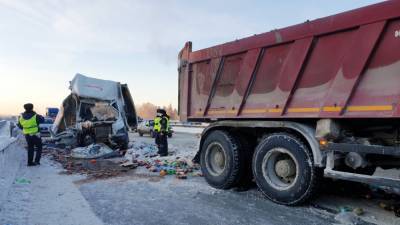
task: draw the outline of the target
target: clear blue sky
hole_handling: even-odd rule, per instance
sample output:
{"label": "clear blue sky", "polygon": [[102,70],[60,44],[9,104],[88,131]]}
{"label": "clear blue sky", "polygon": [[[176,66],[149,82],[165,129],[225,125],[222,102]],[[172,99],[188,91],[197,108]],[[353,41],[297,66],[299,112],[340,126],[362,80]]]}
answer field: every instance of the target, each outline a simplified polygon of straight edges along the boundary
{"label": "clear blue sky", "polygon": [[298,23],[379,2],[375,0],[298,0],[222,1],[204,0],[200,1],[136,0],[26,0],[0,0],[0,114],[16,114],[22,111],[22,105],[27,102],[33,102],[41,114],[46,106],[59,106],[69,92],[68,83],[76,73],[124,82],[128,84],[136,103],[151,102],[158,105],[177,104],[177,54],[187,40],[192,41],[195,50]]}

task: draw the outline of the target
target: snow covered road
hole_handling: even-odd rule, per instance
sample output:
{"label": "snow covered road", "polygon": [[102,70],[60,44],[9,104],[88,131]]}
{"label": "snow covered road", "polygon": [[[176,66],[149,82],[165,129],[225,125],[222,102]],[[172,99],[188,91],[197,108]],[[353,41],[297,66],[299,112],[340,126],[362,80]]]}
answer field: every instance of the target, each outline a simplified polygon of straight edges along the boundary
{"label": "snow covered road", "polygon": [[48,159],[44,158],[40,167],[26,167],[26,151],[18,142],[10,146],[6,149],[7,159],[7,163],[3,165],[0,176],[0,224],[23,225],[49,225],[60,224],[71,225],[102,224],[102,221],[98,219],[92,211],[89,205],[73,182],[80,178],[75,176],[59,175],[60,169],[56,166]]}
{"label": "snow covered road", "polygon": [[[180,180],[172,176],[161,177],[156,173],[152,173],[143,167],[139,167],[123,175],[108,179],[95,179],[74,175],[60,175],[62,170],[58,164],[45,157],[39,167],[26,167],[26,153],[21,143],[17,142],[7,148],[7,160],[4,162],[0,176],[0,225],[8,224],[12,225],[83,224],[98,224],[179,225],[190,224],[213,225],[238,224],[265,225],[286,224],[301,225],[316,224],[336,224],[332,214],[308,205],[297,207],[289,207],[278,205],[265,199],[255,187],[242,193],[235,190],[218,190],[209,186],[202,177],[189,176],[186,180]],[[193,156],[197,149],[198,135],[186,133],[177,133],[169,141],[172,150],[178,154],[183,155]],[[147,137],[140,137],[136,134],[132,134],[132,140],[138,143],[154,143],[154,139]],[[334,195],[323,202],[332,202],[334,208],[339,206]],[[348,204],[348,199],[340,204]]]}

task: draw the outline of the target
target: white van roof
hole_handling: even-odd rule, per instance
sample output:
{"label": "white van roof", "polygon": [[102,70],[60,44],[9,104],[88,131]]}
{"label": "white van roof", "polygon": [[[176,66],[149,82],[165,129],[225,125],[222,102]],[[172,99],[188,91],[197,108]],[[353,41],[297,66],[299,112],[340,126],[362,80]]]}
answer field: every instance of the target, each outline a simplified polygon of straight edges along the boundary
{"label": "white van roof", "polygon": [[79,97],[99,99],[100,100],[114,100],[118,99],[119,93],[119,88],[118,90],[119,83],[114,81],[105,80],[88,77],[78,73],[73,79],[70,84],[70,88],[73,94],[79,95]]}

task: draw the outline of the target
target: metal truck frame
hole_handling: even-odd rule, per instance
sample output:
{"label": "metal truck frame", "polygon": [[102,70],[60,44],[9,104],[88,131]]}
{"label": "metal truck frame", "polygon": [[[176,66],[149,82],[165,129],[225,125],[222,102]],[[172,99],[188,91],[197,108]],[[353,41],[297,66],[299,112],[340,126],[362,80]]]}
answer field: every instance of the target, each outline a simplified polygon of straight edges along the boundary
{"label": "metal truck frame", "polygon": [[200,163],[207,182],[213,187],[225,189],[245,184],[254,179],[261,190],[271,201],[287,205],[296,205],[305,202],[312,196],[323,176],[393,188],[400,188],[399,178],[374,176],[377,167],[385,169],[400,169],[400,163],[400,1],[386,1],[381,3],[288,27],[192,52],[192,42],[187,42],[179,54],[179,111],[181,120],[205,122],[213,122],[203,131],[198,153],[194,160]]}

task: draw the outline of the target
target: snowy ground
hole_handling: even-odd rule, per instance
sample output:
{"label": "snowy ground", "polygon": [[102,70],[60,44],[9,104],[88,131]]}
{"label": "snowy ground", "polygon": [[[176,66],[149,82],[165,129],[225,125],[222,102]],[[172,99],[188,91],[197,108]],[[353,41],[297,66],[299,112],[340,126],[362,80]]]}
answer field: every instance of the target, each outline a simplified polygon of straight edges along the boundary
{"label": "snowy ground", "polygon": [[26,167],[26,154],[19,143],[15,143],[7,148],[6,152],[8,160],[7,171],[1,171],[0,180],[1,180],[0,187],[1,192],[0,201],[0,224],[20,225],[63,224],[69,225],[82,224],[103,224],[101,220],[93,213],[89,204],[82,195],[77,187],[73,182],[81,178],[74,176],[66,176],[59,175],[60,168],[54,165],[53,162],[45,158],[42,161],[42,165],[38,167]]}
{"label": "snowy ground", "polygon": [[[275,204],[267,200],[255,189],[245,192],[226,191],[213,189],[205,182],[204,178],[188,176],[188,180],[180,180],[172,176],[159,177],[157,173],[152,173],[143,168],[137,168],[134,174],[108,180],[81,182],[80,187],[81,192],[90,203],[96,214],[107,224],[183,224],[197,224],[201,225],[214,224],[287,224],[334,224],[333,215],[310,207],[303,207],[291,208]],[[170,149],[180,155],[192,156],[196,153],[198,138],[195,134],[178,133],[169,140]],[[140,137],[135,134],[133,137],[136,141],[135,145],[152,144],[154,139],[147,137]]]}
{"label": "snowy ground", "polygon": [[[243,192],[217,190],[210,187],[202,177],[188,176],[188,180],[180,180],[172,176],[161,177],[156,173],[152,173],[143,167],[132,170],[123,175],[109,179],[93,179],[82,176],[60,175],[60,165],[46,158],[42,162],[40,167],[26,167],[26,153],[20,143],[15,143],[7,148],[7,159],[0,177],[0,225],[7,224],[153,224],[161,225],[176,224],[264,224],[308,224],[335,224],[334,215],[309,205],[300,207],[287,207],[275,204],[265,199],[256,188]],[[178,132],[169,141],[171,151],[181,156],[190,157],[195,154],[199,139],[198,135]],[[323,195],[319,200],[311,203],[321,205],[321,201],[328,204],[322,206],[331,209],[350,204],[350,200]],[[152,144],[154,139],[131,134],[135,146]],[[398,224],[394,216],[389,214],[385,216],[393,218],[389,224]],[[384,224],[378,219],[378,224]],[[25,183],[19,178],[24,178]],[[366,214],[370,216],[376,214]]]}
{"label": "snowy ground", "polygon": [[11,137],[11,129],[10,122],[8,121],[2,120],[4,121],[0,121],[0,152],[16,140],[15,138]]}

